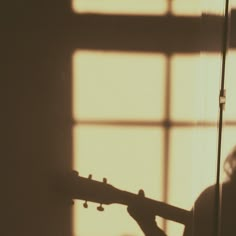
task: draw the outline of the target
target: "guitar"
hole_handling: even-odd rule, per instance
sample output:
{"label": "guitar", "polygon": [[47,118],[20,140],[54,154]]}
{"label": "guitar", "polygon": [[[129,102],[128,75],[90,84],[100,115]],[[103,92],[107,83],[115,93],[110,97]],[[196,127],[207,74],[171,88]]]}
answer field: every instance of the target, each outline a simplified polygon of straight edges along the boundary
{"label": "guitar", "polygon": [[93,180],[90,174],[88,178],[80,177],[75,170],[64,179],[64,192],[66,189],[66,193],[69,194],[70,198],[74,199],[85,200],[84,207],[87,208],[87,201],[98,203],[101,205],[97,208],[99,211],[103,211],[102,203],[107,205],[117,203],[115,204],[132,205],[136,204],[147,211],[153,214],[164,218],[173,221],[183,224],[187,224],[191,219],[191,215],[190,211],[185,210],[165,203],[148,198],[144,197],[143,191],[140,191],[139,194],[136,194],[121,190],[107,183],[107,181],[104,177],[103,182]]}

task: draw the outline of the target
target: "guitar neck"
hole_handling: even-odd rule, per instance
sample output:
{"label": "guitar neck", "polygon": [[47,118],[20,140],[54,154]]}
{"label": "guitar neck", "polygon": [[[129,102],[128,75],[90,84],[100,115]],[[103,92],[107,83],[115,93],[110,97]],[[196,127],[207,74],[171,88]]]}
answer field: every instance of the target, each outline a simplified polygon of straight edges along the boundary
{"label": "guitar neck", "polygon": [[117,202],[118,204],[129,205],[136,203],[140,205],[141,207],[145,207],[146,210],[166,219],[177,222],[183,224],[187,224],[191,219],[191,212],[165,203],[148,198],[144,197],[125,191],[118,190],[119,192],[120,197],[118,201]]}
{"label": "guitar neck", "polygon": [[129,206],[130,205],[136,205],[145,210],[145,212],[150,212],[150,213],[164,218],[173,221],[183,224],[186,224],[191,221],[191,212],[168,204],[145,197],[139,194],[135,194],[125,191],[119,189],[105,182],[100,182],[93,180],[89,178],[80,177],[76,175],[72,175],[72,179],[70,176],[67,180],[65,184],[67,191],[73,199],[78,199],[98,203],[107,204],[107,205],[115,203]]}

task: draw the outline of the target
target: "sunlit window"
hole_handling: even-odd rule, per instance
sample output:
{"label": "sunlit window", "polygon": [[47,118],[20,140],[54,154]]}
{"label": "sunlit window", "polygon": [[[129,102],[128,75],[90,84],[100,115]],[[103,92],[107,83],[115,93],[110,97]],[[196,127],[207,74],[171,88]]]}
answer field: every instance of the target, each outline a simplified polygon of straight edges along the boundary
{"label": "sunlit window", "polygon": [[[79,171],[82,176],[92,175],[95,180],[102,181],[103,177],[107,177],[109,183],[118,188],[135,193],[141,188],[145,190],[146,196],[161,201],[186,209],[191,209],[195,200],[204,188],[215,183],[216,177],[216,172],[219,101],[222,56],[219,51],[194,53],[170,52],[166,55],[162,52],[104,51],[100,49],[84,49],[79,48],[72,54],[73,88],[73,168]],[[222,15],[224,10],[224,0],[208,1],[200,1],[175,0],[171,1],[157,0],[140,1],[126,0],[122,1],[110,0],[73,0],[72,5],[75,13],[146,15],[158,15],[175,17],[190,16],[198,17],[202,14]],[[105,207],[105,211],[101,213],[96,211],[96,204],[90,202],[88,210],[83,208],[79,200],[74,206],[74,217],[73,236],[122,236],[127,235],[138,236],[142,235],[140,229],[127,213],[125,206],[115,205]],[[227,56],[226,79],[227,100],[224,121],[221,168],[225,157],[235,143],[236,121],[236,109],[234,105],[234,89],[236,85],[235,79],[236,73],[234,64],[236,53],[232,49]],[[181,236],[184,226],[174,222],[164,221],[157,217],[161,227],[165,229],[169,236]],[[225,180],[225,174],[221,173],[221,181]]]}
{"label": "sunlit window", "polygon": [[236,55],[236,50],[230,50],[227,57],[226,77],[227,79],[225,83],[226,92],[227,96],[227,102],[225,108],[225,116],[227,120],[231,120],[232,121],[236,120],[236,114],[235,97],[236,79],[235,81],[236,75],[235,61]]}
{"label": "sunlit window", "polygon": [[91,13],[114,14],[120,14],[139,15],[137,14],[146,15],[156,15],[165,14],[167,11],[167,5],[168,5],[166,0],[72,0],[72,7],[75,12],[80,13]]}
{"label": "sunlit window", "polygon": [[201,1],[201,9],[202,13],[207,14],[222,15],[224,11],[225,5],[225,1],[221,0],[217,0],[213,2],[215,3],[213,5],[212,2],[208,0],[204,1]]}
{"label": "sunlit window", "polygon": [[121,53],[117,52],[87,51],[80,50],[74,54],[74,77],[75,75],[73,90],[74,88],[74,117],[77,121],[78,119],[129,120],[159,120],[163,119],[164,109],[163,85],[165,77],[165,58],[162,54],[146,53]]}
{"label": "sunlit window", "polygon": [[[73,106],[75,123],[74,130],[74,169],[80,170],[80,174],[84,176],[91,174],[98,180],[107,177],[109,182],[116,187],[136,193],[141,188],[145,190],[146,195],[154,199],[163,199],[162,191],[163,187],[163,129],[161,125],[153,128],[153,122],[161,123],[164,118],[164,93],[163,89],[165,80],[165,58],[162,54],[146,53],[127,53],[78,50],[74,55],[73,60],[74,75],[73,86],[74,91]],[[124,233],[138,235],[139,230],[135,224],[131,223],[125,208],[112,206],[109,212],[113,209],[112,218],[109,213],[99,214],[94,209],[84,214],[82,209],[75,213],[74,221],[79,223],[79,228],[75,227],[75,235],[93,235],[98,232],[103,235],[115,236]],[[102,222],[107,222],[101,227]],[[93,227],[89,227],[92,223]]]}
{"label": "sunlit window", "polygon": [[182,54],[173,56],[171,63],[171,75],[172,79],[171,92],[171,115],[172,119],[177,120],[199,121],[201,120],[216,121],[218,117],[218,108],[217,104],[218,102],[219,90],[221,71],[221,56],[218,54],[204,54],[199,54],[191,55],[191,56]]}
{"label": "sunlit window", "polygon": [[[132,192],[137,192],[139,188],[144,188],[148,196],[159,200],[163,199],[163,190],[168,186],[163,186],[164,180],[163,166],[165,161],[164,147],[166,146],[164,137],[166,132],[165,119],[170,119],[170,124],[173,128],[168,130],[169,147],[170,151],[169,156],[170,164],[168,170],[169,176],[168,199],[169,203],[189,210],[198,194],[207,186],[214,183],[215,173],[215,168],[212,163],[216,164],[216,153],[217,131],[216,123],[217,115],[217,99],[219,88],[219,70],[214,70],[213,66],[218,66],[219,62],[217,55],[175,55],[170,58],[170,74],[172,82],[170,88],[170,105],[163,99],[166,95],[166,58],[160,54],[138,53],[125,53],[77,50],[73,58],[74,78],[73,82],[74,94],[73,102],[74,118],[74,169],[80,170],[80,174],[86,176],[93,173],[95,179],[100,180],[105,176],[114,185]],[[131,233],[138,235],[139,229],[132,223],[122,207],[113,206],[112,219],[107,212],[104,216],[94,211],[94,207],[92,203],[91,209],[84,213],[85,210],[81,209],[75,213],[75,222],[79,222],[79,228],[75,227],[75,234],[88,235],[93,232],[100,232],[104,235]],[[168,231],[170,236],[183,231],[183,226],[169,223]],[[212,122],[212,126],[208,128],[197,125],[199,121],[205,121]],[[114,224],[120,215],[127,220],[122,223]],[[170,106],[171,111],[170,117],[166,117],[165,106]],[[110,222],[111,227],[101,227],[102,222]],[[201,178],[198,177],[198,169],[202,170]],[[90,222],[94,222],[94,228],[89,228]],[[208,66],[206,71],[205,64],[208,60]]]}
{"label": "sunlit window", "polygon": [[192,1],[186,0],[171,0],[169,4],[170,4],[171,9],[170,9],[172,14],[175,15],[196,16],[201,14],[201,1],[197,0],[190,0]]}
{"label": "sunlit window", "polygon": [[[162,181],[163,136],[163,132],[161,128],[130,128],[108,127],[101,126],[97,127],[92,127],[85,125],[79,125],[74,127],[74,157],[75,159],[74,168],[80,171],[81,176],[87,176],[92,173],[95,180],[102,181],[103,177],[107,177],[109,183],[118,188],[136,193],[140,188],[144,189],[147,196],[156,199],[162,199]],[[139,235],[139,230],[136,225],[132,223],[126,211],[125,207],[113,205],[108,207],[104,206],[105,211],[101,213],[96,210],[95,204],[89,203],[89,209],[82,209],[81,203],[79,209],[74,218],[74,225],[75,235],[97,235],[98,233],[107,236],[120,235],[126,233],[128,234]]]}

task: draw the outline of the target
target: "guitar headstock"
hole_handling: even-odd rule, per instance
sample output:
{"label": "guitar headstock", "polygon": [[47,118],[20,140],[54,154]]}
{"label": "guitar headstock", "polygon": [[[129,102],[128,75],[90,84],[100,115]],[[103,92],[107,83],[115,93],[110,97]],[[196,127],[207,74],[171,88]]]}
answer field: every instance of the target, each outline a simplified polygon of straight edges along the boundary
{"label": "guitar headstock", "polygon": [[[87,201],[93,202],[101,204],[106,204],[119,203],[122,201],[122,196],[121,191],[112,186],[113,185],[108,184],[107,180],[105,177],[101,182],[92,179],[92,175],[89,175],[87,178],[79,176],[78,172],[74,171],[67,177],[66,186],[67,192],[68,192],[72,199],[78,199],[83,200],[85,201],[84,206],[86,209],[87,205]],[[103,210],[102,206],[100,205],[97,210]]]}

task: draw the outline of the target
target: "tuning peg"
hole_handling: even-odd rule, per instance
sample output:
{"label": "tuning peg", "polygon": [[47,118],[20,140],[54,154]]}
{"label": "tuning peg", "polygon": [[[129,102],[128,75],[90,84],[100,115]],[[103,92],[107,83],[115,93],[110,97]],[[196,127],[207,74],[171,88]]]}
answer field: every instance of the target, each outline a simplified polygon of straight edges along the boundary
{"label": "tuning peg", "polygon": [[72,173],[74,176],[78,176],[79,174],[79,172],[74,170],[73,169]]}
{"label": "tuning peg", "polygon": [[138,193],[139,196],[144,197],[145,197],[145,195],[144,190],[140,189]]}
{"label": "tuning peg", "polygon": [[105,178],[103,178],[103,183],[107,184],[107,179]]}
{"label": "tuning peg", "polygon": [[101,203],[97,208],[98,211],[104,211],[104,209]]}
{"label": "tuning peg", "polygon": [[88,204],[86,200],[83,204],[84,208],[88,208]]}
{"label": "tuning peg", "polygon": [[67,205],[72,206],[74,205],[74,201],[70,199],[67,199],[66,202]]}
{"label": "tuning peg", "polygon": [[92,179],[92,175],[90,174],[89,173],[88,179],[92,180],[90,179]]}

